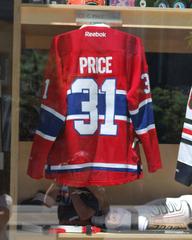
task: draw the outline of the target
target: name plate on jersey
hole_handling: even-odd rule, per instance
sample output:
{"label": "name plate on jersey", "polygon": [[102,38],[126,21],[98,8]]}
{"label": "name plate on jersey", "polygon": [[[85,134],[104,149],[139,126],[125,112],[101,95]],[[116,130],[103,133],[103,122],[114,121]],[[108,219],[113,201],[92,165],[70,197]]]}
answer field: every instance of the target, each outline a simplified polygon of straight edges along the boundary
{"label": "name plate on jersey", "polygon": [[120,12],[116,11],[117,12],[110,11],[112,12],[104,11],[95,11],[91,10],[83,11],[80,10],[76,12],[76,22],[78,25],[87,24],[100,24],[102,23],[107,24],[111,26],[120,26],[122,25],[122,21],[121,17]]}

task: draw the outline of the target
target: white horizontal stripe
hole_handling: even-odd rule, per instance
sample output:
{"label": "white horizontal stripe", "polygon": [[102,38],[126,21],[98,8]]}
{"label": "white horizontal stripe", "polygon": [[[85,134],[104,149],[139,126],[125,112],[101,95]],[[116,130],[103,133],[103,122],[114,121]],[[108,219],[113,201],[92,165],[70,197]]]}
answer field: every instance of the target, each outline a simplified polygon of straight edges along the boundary
{"label": "white horizontal stripe", "polygon": [[130,169],[137,170],[138,166],[137,165],[127,164],[104,163],[84,163],[82,164],[63,165],[52,165],[50,166],[51,170],[69,170],[80,169],[90,167],[96,167],[109,168],[113,168],[120,169],[118,168]]}
{"label": "white horizontal stripe", "polygon": [[90,118],[91,117],[87,114],[81,114],[79,115],[68,115],[66,118],[66,120],[76,120],[77,119],[82,120],[86,120]]}
{"label": "white horizontal stripe", "polygon": [[54,141],[55,141],[56,137],[53,137],[45,134],[38,130],[36,130],[36,134],[47,140]]}
{"label": "white horizontal stripe", "polygon": [[[116,94],[120,94],[125,95],[128,93],[124,90],[119,90],[121,89],[118,90],[117,88],[116,93]],[[71,89],[68,89],[67,91],[67,95],[72,94],[72,93]],[[106,93],[104,92],[99,89],[99,93],[102,94]],[[90,93],[88,91],[87,89],[87,93]],[[80,93],[81,93],[81,92],[80,91]]]}
{"label": "white horizontal stripe", "polygon": [[190,105],[187,105],[186,116],[184,116],[188,119],[192,119],[192,109],[188,106]]}
{"label": "white horizontal stripe", "polygon": [[99,94],[105,94],[105,92],[100,90],[99,88]]}
{"label": "white horizontal stripe", "polygon": [[49,112],[58,118],[63,121],[65,121],[65,116],[64,116],[53,109],[43,104],[41,104],[41,108]]}
{"label": "white horizontal stripe", "polygon": [[126,95],[128,93],[124,90],[118,90],[117,88],[116,93],[117,94],[121,94]]}
{"label": "white horizontal stripe", "polygon": [[192,130],[192,124],[184,123],[184,128],[191,130]]}
{"label": "white horizontal stripe", "polygon": [[[117,94],[126,95],[128,93],[124,90],[117,89],[115,92]],[[105,94],[105,92],[99,89],[99,94]],[[113,92],[113,91],[112,90],[112,92]]]}
{"label": "white horizontal stripe", "polygon": [[192,141],[192,135],[186,133],[182,133],[182,138]]}
{"label": "white horizontal stripe", "polygon": [[136,129],[136,133],[139,134],[143,134],[147,132],[152,129],[155,129],[155,124],[150,124],[152,125],[146,126],[148,127],[143,129],[137,130]]}
{"label": "white horizontal stripe", "polygon": [[181,142],[179,146],[178,161],[179,161],[186,164],[190,166],[192,166],[192,146]]}
{"label": "white horizontal stripe", "polygon": [[130,118],[126,117],[128,116],[115,115],[115,120],[119,120],[126,121],[130,122]]}
{"label": "white horizontal stripe", "polygon": [[149,103],[153,101],[151,100],[153,99],[150,98],[146,99],[140,103],[137,109],[130,111],[129,111],[131,115],[134,115],[138,113],[140,108]]}
{"label": "white horizontal stripe", "polygon": [[[129,121],[130,123],[130,118],[129,118],[126,116],[119,115],[115,115],[114,121],[115,120]],[[99,120],[105,120],[105,115],[99,115]]]}
{"label": "white horizontal stripe", "polygon": [[[66,120],[85,120],[90,119],[90,116],[87,114],[82,114],[78,115],[68,115],[66,118]],[[115,120],[119,120],[126,121],[130,122],[131,121],[130,118],[129,118],[126,116],[119,115],[115,115]],[[103,115],[99,115],[99,120],[104,120],[105,118],[105,116]]]}
{"label": "white horizontal stripe", "polygon": [[105,116],[103,115],[99,115],[99,120],[104,120],[105,118]]}

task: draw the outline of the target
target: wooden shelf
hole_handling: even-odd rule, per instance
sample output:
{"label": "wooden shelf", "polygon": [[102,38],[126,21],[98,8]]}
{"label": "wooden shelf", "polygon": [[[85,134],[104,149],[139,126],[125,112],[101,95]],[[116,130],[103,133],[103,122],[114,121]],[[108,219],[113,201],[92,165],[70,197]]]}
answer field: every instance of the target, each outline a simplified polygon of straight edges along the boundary
{"label": "wooden shelf", "polygon": [[58,234],[57,240],[66,240],[75,239],[82,240],[86,239],[105,240],[109,240],[113,239],[114,240],[126,239],[137,240],[142,239],[155,240],[153,239],[160,240],[165,239],[172,240],[181,239],[179,240],[190,239],[192,238],[191,234],[179,233],[160,234],[156,233],[147,233],[143,232],[141,233],[101,233],[93,234],[91,237],[87,235],[83,234],[74,234],[70,233]]}
{"label": "wooden shelf", "polygon": [[157,240],[165,240],[163,239],[174,240],[178,239],[181,240],[190,239],[192,238],[191,234],[183,234],[179,233],[167,234],[148,234],[144,233],[132,234],[124,234],[120,233],[116,234],[108,233],[100,233],[91,235],[91,236],[83,234],[71,234],[73,233],[58,234],[58,236],[54,234],[50,235],[39,233],[22,232],[18,232],[14,234],[15,240],[26,240],[24,239],[33,240],[40,240],[38,239],[45,240],[70,240],[74,239],[83,240],[87,239],[102,240],[123,240],[121,239],[129,240],[127,239],[134,240],[138,240],[143,239],[152,240],[156,239]]}
{"label": "wooden shelf", "polygon": [[72,25],[76,25],[76,15],[77,11],[84,10],[100,11],[115,12],[119,12],[122,20],[122,27],[147,28],[175,29],[192,29],[192,9],[173,9],[169,8],[165,9],[161,8],[151,8],[129,7],[105,6],[74,5],[30,5],[24,4],[26,5],[22,5],[21,18],[21,23],[25,25]]}
{"label": "wooden shelf", "polygon": [[76,23],[76,15],[78,11],[84,10],[89,11],[89,10],[111,12],[119,12],[122,23],[115,27],[120,29],[137,35],[143,39],[144,44],[146,51],[153,52],[165,52],[190,53],[192,52],[192,48],[189,47],[192,27],[192,9],[172,9],[150,8],[142,8],[134,7],[130,8],[126,7],[106,6],[96,6],[74,5],[34,5],[26,4],[21,6],[21,18],[23,42],[23,48],[30,48],[49,49],[51,40],[53,36],[60,33],[78,28],[78,23]]}

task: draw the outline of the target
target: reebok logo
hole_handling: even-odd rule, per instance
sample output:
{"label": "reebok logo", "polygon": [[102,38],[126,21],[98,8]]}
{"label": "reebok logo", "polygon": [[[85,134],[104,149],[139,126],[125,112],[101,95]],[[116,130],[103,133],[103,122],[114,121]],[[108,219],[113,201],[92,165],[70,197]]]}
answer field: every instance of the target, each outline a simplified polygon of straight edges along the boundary
{"label": "reebok logo", "polygon": [[85,37],[98,37],[105,38],[106,37],[106,33],[104,32],[90,32],[86,31],[85,33]]}

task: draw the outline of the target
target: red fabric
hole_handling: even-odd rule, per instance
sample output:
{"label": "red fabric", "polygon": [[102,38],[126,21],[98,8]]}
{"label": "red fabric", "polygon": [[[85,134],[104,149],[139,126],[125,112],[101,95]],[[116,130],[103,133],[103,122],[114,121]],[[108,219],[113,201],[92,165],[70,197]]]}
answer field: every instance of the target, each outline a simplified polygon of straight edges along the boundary
{"label": "red fabric", "polygon": [[[36,134],[33,144],[28,169],[28,174],[34,178],[41,178],[45,175],[46,178],[53,178],[60,183],[75,186],[100,185],[113,185],[125,183],[142,177],[142,165],[140,157],[138,144],[134,144],[136,138],[142,142],[147,161],[149,171],[154,172],[161,167],[161,162],[156,131],[154,126],[147,130],[137,132],[135,128],[137,124],[139,129],[143,122],[149,120],[147,109],[138,117],[142,119],[133,118],[141,108],[145,101],[151,101],[150,87],[148,83],[148,69],[142,44],[141,39],[137,37],[124,32],[105,27],[88,26],[83,28],[58,35],[54,37],[50,51],[49,59],[45,71],[45,80],[42,95],[42,104],[54,111],[53,116],[53,121],[43,119],[46,124],[46,136],[55,127],[58,119],[58,114],[67,117],[55,139],[45,139],[44,135]],[[121,102],[125,106],[124,99],[126,99],[128,120],[116,118],[111,119],[110,112],[114,107],[116,112],[121,111]],[[88,119],[81,118],[75,119],[73,113],[73,107],[77,109],[81,108],[82,112],[75,116],[88,115]],[[75,166],[83,166],[85,163],[85,167],[80,170],[70,170]],[[81,96],[80,101],[69,103],[71,99]],[[128,170],[124,165],[137,168],[137,171]],[[62,171],[57,171],[60,168],[66,167],[71,167]],[[51,166],[56,166],[57,170],[50,171]],[[86,66],[85,61],[89,61],[90,66]],[[113,103],[118,100],[118,107]],[[111,129],[104,129],[109,125]],[[43,172],[46,165],[46,174]],[[95,96],[96,92],[100,97]],[[109,113],[106,109],[110,109]],[[105,134],[109,132],[113,134]]]}

